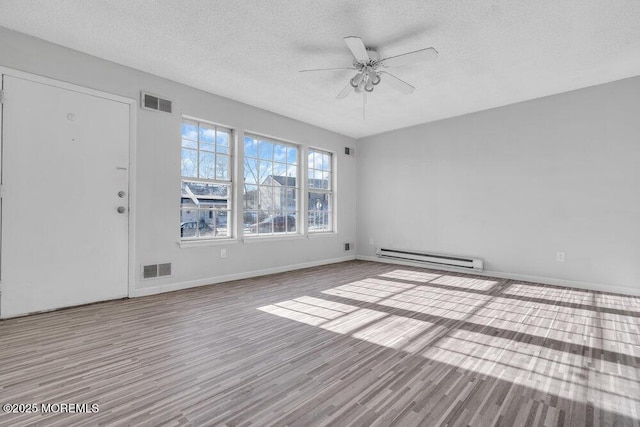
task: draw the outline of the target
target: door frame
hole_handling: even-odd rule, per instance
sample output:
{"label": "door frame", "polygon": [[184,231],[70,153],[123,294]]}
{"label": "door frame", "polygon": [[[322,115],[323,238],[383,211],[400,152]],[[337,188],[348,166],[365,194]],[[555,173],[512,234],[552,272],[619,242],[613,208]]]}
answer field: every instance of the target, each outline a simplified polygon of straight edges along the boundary
{"label": "door frame", "polygon": [[[135,265],[135,235],[136,225],[135,216],[136,208],[135,204],[136,198],[136,140],[137,118],[137,100],[66,82],[6,67],[0,65],[0,73],[2,88],[4,88],[4,76],[6,75],[50,86],[122,103],[129,105],[129,155],[128,176],[129,192],[128,223],[128,255],[127,276],[128,280],[127,287],[128,291],[127,296],[132,297],[135,293],[136,272]],[[3,112],[4,105],[0,103],[0,185],[2,184],[3,174],[3,155],[4,141]],[[2,208],[0,200],[0,240],[2,233]],[[0,290],[2,286],[2,272],[0,267]],[[0,252],[0,264],[3,256]],[[4,99],[5,103],[11,101]]]}

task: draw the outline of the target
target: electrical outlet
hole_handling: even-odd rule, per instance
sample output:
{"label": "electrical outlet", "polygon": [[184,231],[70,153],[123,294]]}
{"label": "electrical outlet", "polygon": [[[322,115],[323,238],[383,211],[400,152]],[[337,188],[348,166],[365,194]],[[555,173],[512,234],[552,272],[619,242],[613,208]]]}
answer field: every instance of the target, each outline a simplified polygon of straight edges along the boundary
{"label": "electrical outlet", "polygon": [[226,248],[222,248],[220,251],[220,258],[223,259],[227,258],[227,252]]}
{"label": "electrical outlet", "polygon": [[556,253],[556,261],[559,262],[565,262],[565,252],[560,252],[560,251]]}
{"label": "electrical outlet", "polygon": [[369,238],[369,245],[374,246],[374,240],[373,238]]}

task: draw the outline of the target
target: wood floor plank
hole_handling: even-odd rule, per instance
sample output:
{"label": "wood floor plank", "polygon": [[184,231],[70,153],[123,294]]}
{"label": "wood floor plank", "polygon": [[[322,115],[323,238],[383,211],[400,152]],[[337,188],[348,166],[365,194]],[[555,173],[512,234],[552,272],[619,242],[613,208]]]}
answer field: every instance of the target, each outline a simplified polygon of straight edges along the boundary
{"label": "wood floor plank", "polygon": [[329,426],[498,425],[617,425],[640,426],[640,298],[635,297],[371,262],[355,261],[133,299],[113,301],[0,321],[0,403],[56,403],[99,404],[99,413],[0,414],[0,426],[43,425],[167,425],[253,425]]}

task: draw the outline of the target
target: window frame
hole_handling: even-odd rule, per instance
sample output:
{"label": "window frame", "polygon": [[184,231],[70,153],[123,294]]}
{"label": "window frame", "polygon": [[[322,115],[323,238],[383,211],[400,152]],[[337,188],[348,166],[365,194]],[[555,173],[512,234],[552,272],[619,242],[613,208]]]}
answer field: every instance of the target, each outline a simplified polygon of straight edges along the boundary
{"label": "window frame", "polygon": [[[207,120],[186,115],[182,115],[180,123],[180,200],[180,243],[228,241],[234,239],[235,210],[234,201],[235,182],[234,177],[234,163],[235,159],[234,146],[235,132],[232,128]],[[201,207],[197,202],[193,208],[197,213],[195,221],[183,221],[183,211],[191,209],[183,207],[183,199],[190,196],[183,192],[185,181],[197,185],[226,186],[226,208],[206,207]],[[200,178],[200,157],[202,152],[209,154],[213,154],[214,158],[213,162],[215,171],[214,178]],[[184,150],[190,150],[196,153],[195,177],[183,175]],[[201,217],[201,212],[209,212],[209,218],[214,218],[213,225],[213,235],[199,236]],[[201,148],[201,127],[213,129],[215,133],[212,144],[214,151]],[[218,229],[216,223],[218,214],[226,211],[226,235],[217,235]],[[186,222],[195,222],[198,229],[195,236],[182,236],[182,225]],[[226,171],[226,179],[217,177],[218,156],[227,156]],[[183,129],[184,124],[197,125],[197,139],[184,138]],[[219,150],[223,145],[218,143],[218,131],[228,134],[226,152]],[[212,196],[194,197],[198,199],[211,200],[222,199]],[[185,146],[185,141],[195,143],[195,148]]]}
{"label": "window frame", "polygon": [[[306,187],[306,197],[307,207],[306,211],[307,229],[308,236],[327,234],[332,234],[336,233],[336,224],[335,217],[336,213],[335,206],[335,153],[329,150],[315,147],[308,147],[306,154],[306,174],[307,178]],[[313,214],[317,214],[325,211],[316,209],[310,206],[309,199],[311,193],[327,194],[328,201],[327,218],[328,228],[317,230],[311,228],[311,224],[308,218]],[[312,187],[309,182],[312,178],[309,177],[311,171],[313,171],[315,177],[315,171],[321,172],[328,172],[328,183],[327,188],[322,188]],[[322,155],[328,155],[329,157],[327,164],[329,169],[319,169],[309,166],[309,156],[314,153],[318,153]]]}
{"label": "window frame", "polygon": [[[303,191],[301,180],[303,166],[301,162],[303,145],[280,138],[269,136],[254,132],[244,132],[242,140],[243,163],[237,167],[243,173],[237,178],[243,181],[239,195],[242,199],[240,208],[243,221],[239,228],[247,241],[264,239],[273,240],[298,238],[304,236],[303,222],[304,208],[301,198]],[[296,172],[293,186],[287,185],[278,187],[261,182],[260,165],[260,160],[270,162],[271,172],[265,178],[283,175],[273,175],[274,165],[285,166],[285,173],[294,165]],[[261,188],[270,189],[274,192],[272,198],[275,199],[275,189],[278,188],[282,192],[293,191],[294,202],[292,211],[282,207],[282,203],[275,209],[262,209],[261,201],[262,193]],[[260,232],[260,221],[263,215],[268,215],[264,218],[280,216],[288,216],[292,214],[295,218],[295,231],[288,231],[288,221],[284,231],[274,231],[274,220],[270,232]],[[246,176],[247,160],[255,161],[257,171],[254,182],[246,182]],[[247,186],[255,186],[256,195],[255,208],[247,208]],[[260,141],[273,144],[270,159],[262,158],[260,151]],[[255,213],[255,221],[251,227],[255,227],[255,232],[247,231],[244,220],[246,213]],[[247,155],[246,147],[247,139],[252,139],[256,145],[255,155]],[[282,146],[285,150],[285,161],[278,161],[275,157],[276,150],[274,146]],[[296,149],[295,163],[291,162],[289,156],[288,148]],[[284,178],[291,178],[285,174]]]}

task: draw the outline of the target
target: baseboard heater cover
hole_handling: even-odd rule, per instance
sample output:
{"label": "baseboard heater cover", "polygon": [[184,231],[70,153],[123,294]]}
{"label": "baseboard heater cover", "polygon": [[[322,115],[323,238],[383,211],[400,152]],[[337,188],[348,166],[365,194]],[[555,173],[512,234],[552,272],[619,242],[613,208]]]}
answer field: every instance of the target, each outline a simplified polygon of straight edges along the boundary
{"label": "baseboard heater cover", "polygon": [[386,258],[425,263],[437,265],[461,268],[479,271],[483,270],[483,259],[428,253],[415,251],[383,248],[378,248],[376,251],[376,255],[381,258]]}

